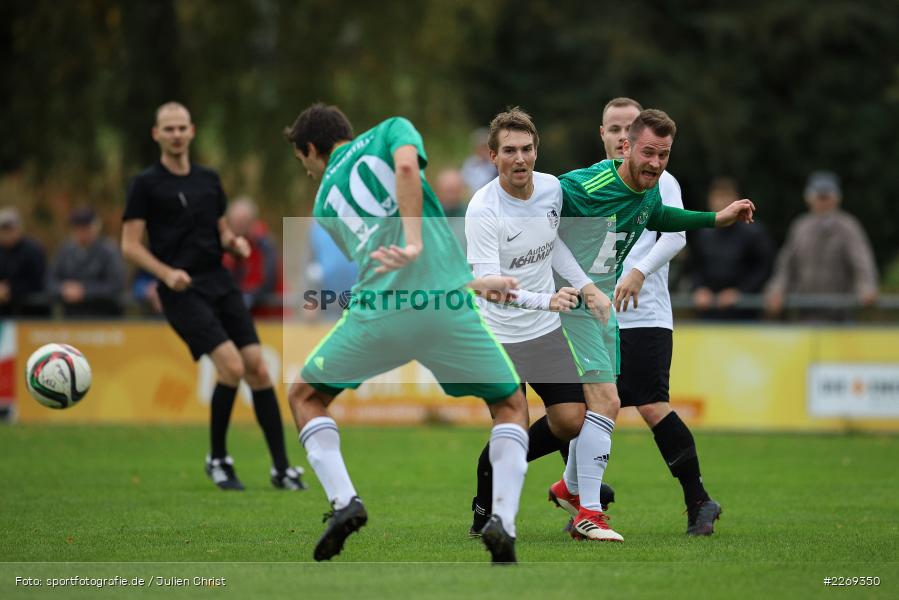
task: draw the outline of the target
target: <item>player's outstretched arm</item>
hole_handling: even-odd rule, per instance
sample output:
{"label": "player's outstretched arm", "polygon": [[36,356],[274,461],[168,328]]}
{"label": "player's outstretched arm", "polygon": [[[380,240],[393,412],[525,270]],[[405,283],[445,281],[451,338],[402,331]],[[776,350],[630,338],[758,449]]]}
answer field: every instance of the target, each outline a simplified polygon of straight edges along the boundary
{"label": "player's outstretched arm", "polygon": [[402,222],[406,246],[402,247],[394,245],[387,247],[382,246],[370,254],[371,258],[382,264],[374,270],[379,274],[402,268],[417,259],[423,248],[423,241],[421,232],[422,222],[423,191],[419,172],[418,151],[414,145],[405,145],[396,149],[394,156],[397,202]]}
{"label": "player's outstretched arm", "polygon": [[185,270],[175,269],[157,259],[143,243],[143,238],[146,227],[146,221],[142,219],[130,219],[123,222],[121,250],[124,257],[155,276],[174,291],[183,291],[191,285],[191,277]]}
{"label": "player's outstretched arm", "polygon": [[649,217],[645,228],[659,232],[674,232],[689,231],[698,229],[715,227],[715,219],[716,213],[712,212],[687,210],[663,204],[659,204]]}

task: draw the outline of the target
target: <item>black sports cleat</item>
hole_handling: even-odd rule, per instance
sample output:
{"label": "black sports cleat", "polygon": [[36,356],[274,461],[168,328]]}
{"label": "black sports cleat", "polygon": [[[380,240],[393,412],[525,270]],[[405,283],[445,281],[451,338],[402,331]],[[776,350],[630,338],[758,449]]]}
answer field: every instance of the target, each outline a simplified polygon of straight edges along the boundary
{"label": "black sports cleat", "polygon": [[517,563],[514,547],[515,542],[515,538],[509,535],[503,526],[501,518],[495,515],[491,515],[487,523],[480,532],[482,541],[492,556],[492,563],[496,565],[505,565]]}
{"label": "black sports cleat", "polygon": [[600,489],[600,501],[602,509],[602,512],[607,513],[609,505],[615,501],[615,492],[613,488],[608,484],[603,482]]}
{"label": "black sports cleat", "polygon": [[357,531],[367,523],[368,516],[363,502],[355,495],[346,506],[340,509],[333,510],[324,514],[323,522],[327,522],[327,526],[315,548],[313,556],[316,561],[330,560],[334,556],[341,552],[346,538],[351,534]]}
{"label": "black sports cleat", "polygon": [[205,463],[205,472],[220,489],[225,490],[230,490],[241,491],[245,489],[243,485],[237,477],[233,464],[233,459],[229,456],[214,459],[207,456]]}
{"label": "black sports cleat", "polygon": [[481,531],[487,523],[490,517],[487,513],[485,509],[478,505],[476,496],[472,500],[473,521],[468,533],[470,538],[477,538],[481,537]]}
{"label": "black sports cleat", "polygon": [[686,534],[696,536],[708,536],[714,534],[714,522],[719,518],[723,511],[721,505],[710,498],[698,502],[688,509],[688,526]]}
{"label": "black sports cleat", "polygon": [[271,470],[271,483],[275,488],[293,491],[300,491],[308,489],[308,485],[303,481],[302,477],[304,470],[298,466],[290,467],[283,471],[278,471],[273,467]]}

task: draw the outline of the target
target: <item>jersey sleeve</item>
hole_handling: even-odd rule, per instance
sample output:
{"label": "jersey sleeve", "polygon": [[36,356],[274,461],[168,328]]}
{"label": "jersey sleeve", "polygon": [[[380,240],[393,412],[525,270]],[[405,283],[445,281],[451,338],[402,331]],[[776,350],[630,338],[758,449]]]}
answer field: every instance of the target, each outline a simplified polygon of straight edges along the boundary
{"label": "jersey sleeve", "polygon": [[424,168],[427,164],[428,160],[424,147],[423,139],[421,135],[409,120],[403,117],[395,117],[389,120],[388,129],[388,142],[391,155],[399,148],[403,146],[410,145],[415,146],[419,157],[419,162],[420,168]]}
{"label": "jersey sleeve", "polygon": [[499,221],[494,211],[482,206],[472,203],[467,211],[465,219],[465,234],[467,242],[467,259],[469,264],[487,264],[494,263],[499,264]]}
{"label": "jersey sleeve", "polygon": [[126,203],[122,219],[124,221],[136,219],[146,220],[148,216],[149,199],[145,184],[140,176],[135,176],[130,183],[126,195]]}
{"label": "jersey sleeve", "polygon": [[660,202],[655,207],[647,222],[647,228],[659,232],[675,232],[715,227],[716,213],[712,212],[686,210],[664,205]]}

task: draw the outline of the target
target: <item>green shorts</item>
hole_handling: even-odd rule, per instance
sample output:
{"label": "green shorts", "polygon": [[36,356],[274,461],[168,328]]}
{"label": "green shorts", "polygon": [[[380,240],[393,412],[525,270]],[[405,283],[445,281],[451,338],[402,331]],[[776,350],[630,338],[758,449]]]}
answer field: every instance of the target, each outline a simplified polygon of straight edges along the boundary
{"label": "green shorts", "polygon": [[613,310],[609,323],[604,326],[585,308],[581,307],[568,313],[561,313],[561,320],[565,336],[568,341],[582,383],[615,383],[620,372],[620,344],[617,320]]}
{"label": "green shorts", "polygon": [[491,403],[507,398],[520,388],[520,380],[508,355],[483,320],[477,309],[464,305],[456,309],[445,308],[445,302],[439,309],[427,308],[423,310],[408,309],[395,312],[385,312],[374,318],[357,310],[347,310],[341,319],[310,354],[301,372],[302,379],[320,391],[334,396],[344,389],[356,389],[366,380],[412,361],[416,360],[431,371],[445,392],[452,396],[478,396]]}

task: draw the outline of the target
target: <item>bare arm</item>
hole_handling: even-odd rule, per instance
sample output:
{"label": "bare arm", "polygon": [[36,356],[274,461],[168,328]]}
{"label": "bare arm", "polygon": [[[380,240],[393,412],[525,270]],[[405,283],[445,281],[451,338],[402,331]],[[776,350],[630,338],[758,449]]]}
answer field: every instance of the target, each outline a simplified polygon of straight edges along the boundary
{"label": "bare arm", "polygon": [[184,271],[180,269],[175,269],[156,258],[143,243],[143,236],[146,229],[146,221],[142,219],[131,219],[123,222],[122,235],[122,253],[125,258],[155,276],[169,287],[176,291],[181,291],[187,288],[191,282],[190,276]]}
{"label": "bare arm", "polygon": [[394,157],[397,203],[402,222],[406,246],[402,248],[394,245],[389,248],[382,247],[371,253],[370,257],[382,263],[375,271],[380,273],[399,269],[414,261],[424,248],[421,230],[422,222],[423,191],[419,172],[418,151],[414,145],[405,145],[396,149]]}
{"label": "bare arm", "polygon": [[421,180],[419,172],[418,152],[415,146],[407,145],[397,149],[394,154],[394,159],[396,174],[396,185],[397,201],[402,221],[407,246],[414,245],[422,250],[423,244],[421,232],[421,221],[423,206],[423,193]]}

